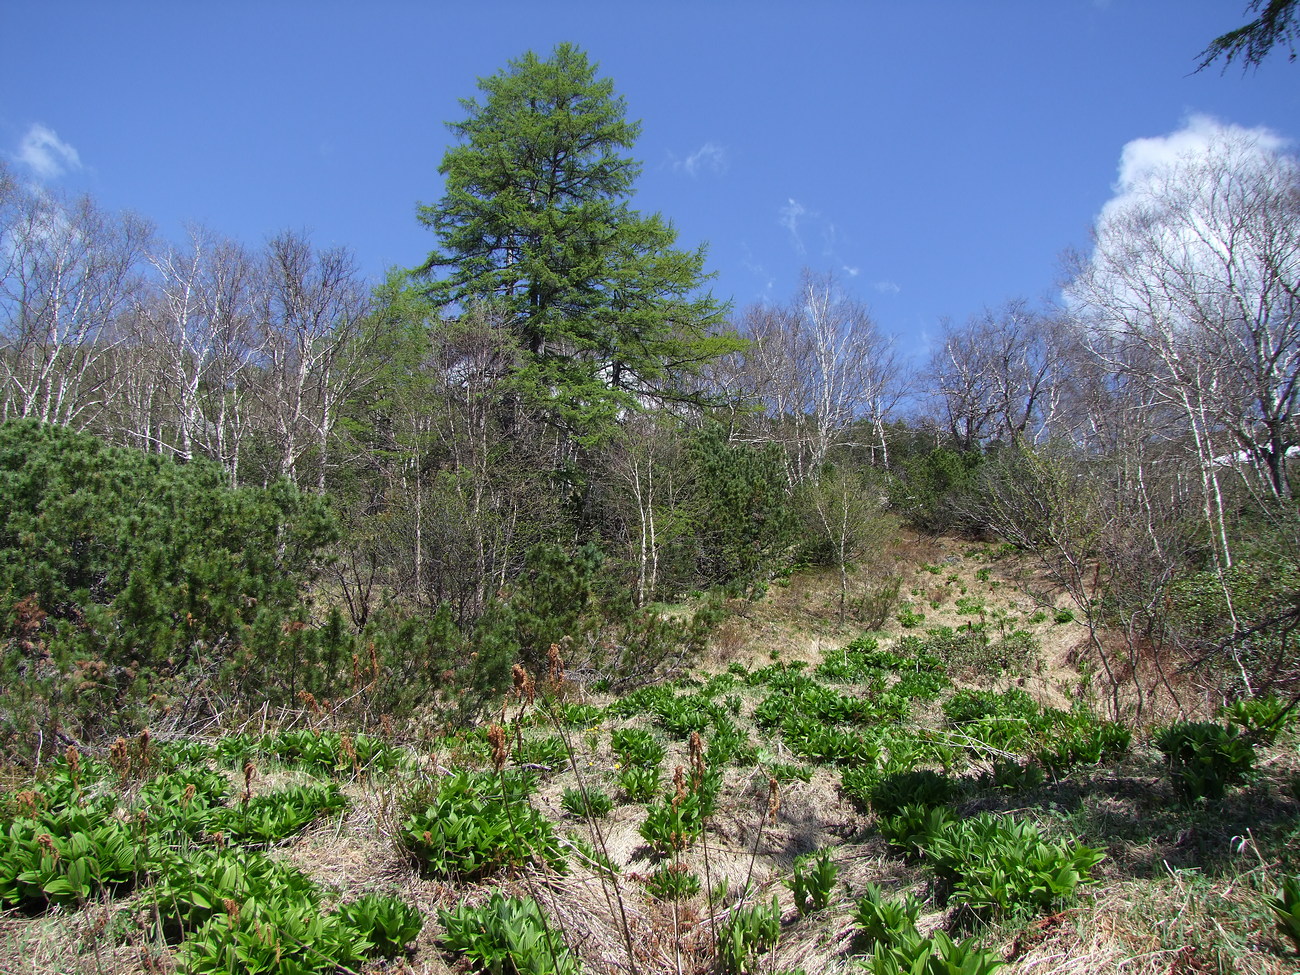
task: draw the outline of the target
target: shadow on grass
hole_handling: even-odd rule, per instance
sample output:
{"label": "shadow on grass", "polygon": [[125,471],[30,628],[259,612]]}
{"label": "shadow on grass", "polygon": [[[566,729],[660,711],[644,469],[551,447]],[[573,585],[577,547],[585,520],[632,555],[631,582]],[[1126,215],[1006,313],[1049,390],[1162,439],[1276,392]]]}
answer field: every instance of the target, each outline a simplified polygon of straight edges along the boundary
{"label": "shadow on grass", "polygon": [[1138,879],[1165,877],[1172,871],[1195,869],[1211,877],[1234,874],[1263,860],[1289,871],[1300,869],[1300,804],[1277,778],[1264,774],[1218,801],[1181,802],[1157,768],[1126,767],[1076,770],[1071,776],[1024,793],[993,797],[987,794],[971,803],[985,809],[1043,811],[1088,845],[1105,847],[1109,856],[1101,872]]}

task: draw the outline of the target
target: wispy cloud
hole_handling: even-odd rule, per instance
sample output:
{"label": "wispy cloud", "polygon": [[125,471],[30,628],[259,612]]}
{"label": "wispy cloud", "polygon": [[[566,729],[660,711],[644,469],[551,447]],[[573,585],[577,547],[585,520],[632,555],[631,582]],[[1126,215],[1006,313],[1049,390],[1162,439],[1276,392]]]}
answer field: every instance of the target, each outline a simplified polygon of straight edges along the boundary
{"label": "wispy cloud", "polygon": [[901,292],[901,287],[895,282],[891,280],[879,280],[872,283],[872,288],[878,293],[883,294],[896,295]]}
{"label": "wispy cloud", "polygon": [[775,286],[775,280],[762,263],[755,260],[752,250],[747,242],[742,242],[742,266],[754,277],[762,282],[760,296],[770,296]]}
{"label": "wispy cloud", "polygon": [[34,123],[22,138],[15,159],[27,168],[37,180],[44,182],[56,179],[65,173],[82,169],[82,163],[75,147],[61,139],[53,130],[39,123]]}
{"label": "wispy cloud", "polygon": [[851,278],[856,278],[861,272],[861,268],[845,264],[841,266],[841,270]]}
{"label": "wispy cloud", "polygon": [[788,198],[788,203],[779,209],[779,222],[790,234],[796,251],[801,255],[806,254],[806,249],[800,231],[800,222],[806,217],[812,215],[806,207],[793,198]]}
{"label": "wispy cloud", "polygon": [[729,159],[725,147],[712,141],[708,141],[682,159],[672,154],[672,167],[675,172],[682,172],[692,177],[705,173],[721,175],[729,169]]}

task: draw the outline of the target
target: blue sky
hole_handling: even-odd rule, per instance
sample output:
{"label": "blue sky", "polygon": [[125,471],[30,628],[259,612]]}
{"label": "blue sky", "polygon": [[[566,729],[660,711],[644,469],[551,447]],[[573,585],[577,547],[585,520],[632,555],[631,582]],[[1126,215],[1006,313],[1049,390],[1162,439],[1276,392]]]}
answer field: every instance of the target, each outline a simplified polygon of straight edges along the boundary
{"label": "blue sky", "polygon": [[635,154],[645,163],[635,205],[670,217],[687,247],[707,243],[715,293],[736,305],[788,299],[803,267],[835,272],[909,354],[921,356],[943,317],[961,320],[1015,296],[1035,300],[1056,294],[1064,249],[1087,247],[1089,227],[1113,192],[1124,147],[1137,138],[1154,147],[1211,119],[1300,139],[1300,68],[1279,52],[1257,72],[1193,72],[1195,57],[1214,36],[1243,22],[1244,0],[954,0],[946,2],[794,2],[528,3],[298,2],[148,3],[9,0],[0,16],[0,153],[24,179],[91,195],[108,208],[135,210],[177,240],[187,219],[254,245],[283,229],[307,229],[320,245],[347,244],[368,274],[421,262],[434,240],[415,220],[415,206],[442,195],[437,168],[449,138],[444,122],[464,116],[457,101],[519,54],[572,40],[588,52],[645,126]]}

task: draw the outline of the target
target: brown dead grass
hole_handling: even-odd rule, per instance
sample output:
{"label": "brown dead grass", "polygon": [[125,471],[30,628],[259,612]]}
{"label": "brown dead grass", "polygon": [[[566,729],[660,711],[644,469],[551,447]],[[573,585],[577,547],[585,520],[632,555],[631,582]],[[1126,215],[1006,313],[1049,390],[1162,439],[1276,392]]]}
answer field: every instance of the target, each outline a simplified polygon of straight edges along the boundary
{"label": "brown dead grass", "polygon": [[[782,782],[778,815],[768,818],[768,779],[756,770],[728,768],[720,803],[701,841],[680,860],[700,877],[707,894],[678,904],[656,902],[643,887],[657,863],[639,834],[645,807],[624,802],[596,824],[564,814],[559,797],[576,780],[571,770],[557,770],[544,780],[534,800],[558,825],[604,851],[622,872],[614,878],[576,862],[567,877],[531,872],[479,884],[454,884],[422,877],[398,850],[393,837],[400,814],[396,788],[384,780],[348,783],[352,805],[342,818],[322,823],[274,853],[348,900],[370,891],[397,893],[429,919],[410,957],[372,970],[443,975],[463,968],[443,957],[436,942],[438,910],[486,899],[492,891],[535,897],[591,973],[704,973],[714,958],[713,939],[747,884],[749,903],[778,899],[784,922],[779,946],[757,962],[762,973],[802,967],[810,975],[853,971],[852,901],[868,882],[926,897],[926,873],[890,852],[865,816],[841,798],[836,772],[819,768],[808,782]],[[1220,809],[1220,822],[1201,822],[1188,831],[1172,817],[1158,763],[1140,740],[1134,757],[1124,766],[1069,777],[1015,803],[1050,831],[1097,830],[1082,840],[1112,845],[1097,889],[1068,911],[984,931],[985,942],[1008,962],[1007,975],[1103,975],[1178,975],[1230,971],[1271,975],[1300,972],[1296,957],[1278,939],[1261,904],[1283,865],[1260,854],[1246,825],[1271,801],[1282,826],[1293,813],[1285,798],[1248,792]],[[973,618],[956,610],[958,597],[973,596],[1032,632],[1042,645],[1042,666],[1021,681],[1042,702],[1061,708],[1099,692],[1079,671],[1090,651],[1084,626],[1053,623],[1052,612],[1070,603],[1030,560],[965,541],[902,533],[888,552],[852,580],[857,594],[894,572],[902,576],[901,597],[926,614],[923,626],[907,632],[891,617],[881,641],[934,626],[960,627]],[[699,670],[715,674],[737,661],[756,668],[774,660],[820,662],[824,653],[861,635],[861,621],[839,621],[839,579],[833,571],[804,571],[757,601],[734,601]],[[173,955],[162,947],[110,936],[112,915],[138,910],[131,899],[36,917],[0,916],[0,974],[171,972]],[[797,856],[827,848],[839,869],[836,900],[826,912],[799,918],[785,881]],[[568,733],[584,783],[619,796],[607,722],[593,750],[580,730]],[[1241,861],[1217,862],[1213,872],[1196,867],[1199,847],[1215,848],[1246,835]],[[1300,751],[1293,740],[1265,757],[1266,773],[1281,779],[1300,770]],[[299,774],[268,767],[254,778],[255,794],[303,779]],[[1161,722],[1179,713],[1177,702],[1155,695],[1147,714]],[[686,764],[685,744],[673,741],[664,764],[666,781],[675,765]],[[922,919],[923,931],[948,920],[934,910]],[[759,695],[746,692],[743,713],[749,715]],[[706,896],[725,885],[729,893],[718,902]],[[1026,622],[1038,610],[1049,614],[1041,623]],[[782,756],[776,739],[759,743]]]}

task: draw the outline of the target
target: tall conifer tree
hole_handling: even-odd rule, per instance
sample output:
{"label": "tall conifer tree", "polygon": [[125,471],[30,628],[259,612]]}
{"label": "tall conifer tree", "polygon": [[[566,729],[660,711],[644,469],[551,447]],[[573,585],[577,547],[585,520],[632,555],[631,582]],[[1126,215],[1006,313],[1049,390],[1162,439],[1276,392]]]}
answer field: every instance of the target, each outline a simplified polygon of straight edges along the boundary
{"label": "tall conifer tree", "polygon": [[512,378],[520,393],[580,441],[596,441],[622,411],[692,395],[684,379],[701,364],[738,346],[736,340],[720,331],[726,308],[700,289],[706,279],[703,248],[691,251],[676,248],[676,230],[658,214],[644,215],[629,206],[640,165],[627,154],[639,135],[640,123],[627,120],[625,102],[580,49],[563,43],[544,61],[530,51],[497,74],[479,81],[483,99],[463,99],[467,118],[449,125],[460,141],[446,153],[439,170],[446,180],[442,200],[419,208],[419,219],[439,236],[438,247],[416,271],[432,300],[455,311],[486,303],[519,341],[525,363]]}

